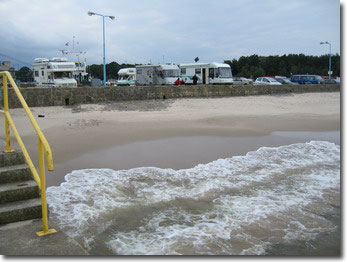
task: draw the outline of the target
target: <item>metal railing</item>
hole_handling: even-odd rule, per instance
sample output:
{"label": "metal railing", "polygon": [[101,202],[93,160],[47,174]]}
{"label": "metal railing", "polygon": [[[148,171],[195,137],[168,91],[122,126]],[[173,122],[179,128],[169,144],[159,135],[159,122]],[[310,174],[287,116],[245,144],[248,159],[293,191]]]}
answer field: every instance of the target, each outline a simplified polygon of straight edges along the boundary
{"label": "metal railing", "polygon": [[[10,142],[10,128],[11,128],[17,140],[19,146],[23,153],[24,157],[41,192],[42,208],[42,218],[43,230],[36,233],[39,236],[55,233],[56,229],[48,229],[48,213],[46,197],[45,159],[45,151],[47,161],[48,171],[53,171],[54,167],[51,149],[48,143],[32,113],[11,75],[7,70],[0,73],[2,77],[3,83],[3,94],[4,110],[0,110],[0,113],[5,116],[5,126],[6,144],[5,153],[14,152],[15,150],[11,149]],[[8,81],[9,81],[25,112],[38,136],[38,148],[39,170],[39,174],[37,171],[21,138],[13,121],[9,112],[8,93]]]}

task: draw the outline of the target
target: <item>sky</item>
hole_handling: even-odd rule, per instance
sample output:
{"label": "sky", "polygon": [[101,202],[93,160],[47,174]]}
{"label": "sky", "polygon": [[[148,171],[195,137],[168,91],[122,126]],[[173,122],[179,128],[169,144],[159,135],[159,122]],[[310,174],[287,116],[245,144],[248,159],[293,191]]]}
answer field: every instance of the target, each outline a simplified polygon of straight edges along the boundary
{"label": "sky", "polygon": [[[323,41],[331,42],[333,54],[340,53],[340,2],[336,0],[181,0],[101,0],[97,1],[81,0],[61,0],[57,1],[41,0],[0,0],[0,61],[9,60],[17,67],[31,65],[35,57],[62,57],[61,49],[70,50],[75,36],[75,51],[82,51],[86,54],[80,56],[80,60],[86,59],[87,64],[102,64],[103,41],[102,36],[102,16],[88,16],[88,11],[115,16],[115,21],[105,17],[106,51],[106,62],[131,63],[192,63],[197,56],[201,62],[218,62],[255,54],[262,56],[291,54],[324,55],[330,51],[328,45],[319,45]],[[69,60],[78,60],[76,54],[69,54]],[[69,41],[69,46],[64,45]]]}

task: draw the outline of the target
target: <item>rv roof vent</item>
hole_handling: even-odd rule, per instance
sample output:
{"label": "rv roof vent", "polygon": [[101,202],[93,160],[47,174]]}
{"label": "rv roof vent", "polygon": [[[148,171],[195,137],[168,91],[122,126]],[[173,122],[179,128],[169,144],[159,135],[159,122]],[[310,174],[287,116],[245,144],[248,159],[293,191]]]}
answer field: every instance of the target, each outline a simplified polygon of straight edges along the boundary
{"label": "rv roof vent", "polygon": [[54,57],[50,60],[53,62],[67,62],[67,58],[63,57]]}
{"label": "rv roof vent", "polygon": [[46,58],[35,58],[34,61],[36,63],[42,63],[50,61]]}

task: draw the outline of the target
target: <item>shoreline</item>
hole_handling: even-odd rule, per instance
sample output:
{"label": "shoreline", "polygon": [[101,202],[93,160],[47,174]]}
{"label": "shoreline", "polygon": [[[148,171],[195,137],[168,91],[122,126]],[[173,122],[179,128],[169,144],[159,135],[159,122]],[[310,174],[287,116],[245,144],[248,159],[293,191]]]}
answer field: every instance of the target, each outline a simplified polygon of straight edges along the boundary
{"label": "shoreline", "polygon": [[88,169],[96,169],[129,170],[134,168],[147,167],[153,167],[176,170],[193,168],[200,164],[206,164],[219,159],[225,159],[237,156],[243,156],[252,151],[256,151],[262,147],[278,147],[298,143],[306,143],[312,140],[319,141],[323,140],[340,145],[340,133],[337,129],[336,131],[312,132],[276,132],[263,136],[195,136],[181,136],[151,140],[137,141],[126,144],[105,148],[101,150],[91,150],[62,163],[56,163],[56,171],[47,173],[47,186],[56,186],[65,181],[65,176],[75,170]]}
{"label": "shoreline", "polygon": [[[82,105],[69,107],[36,107],[31,109],[52,148],[55,163],[62,163],[85,153],[101,150],[136,142],[187,136],[214,136],[231,137],[254,136],[265,136],[277,131],[332,131],[340,129],[340,93],[313,93],[240,97],[192,99],[157,100],[118,102]],[[29,152],[36,162],[37,146],[37,138],[22,109],[11,109],[10,112]],[[17,148],[15,139],[12,135],[12,146]],[[4,137],[1,137],[0,145],[4,147]],[[45,115],[38,119],[37,115]]]}
{"label": "shoreline", "polygon": [[[261,147],[274,147],[313,140],[322,140],[340,144],[340,93],[318,93],[243,97],[138,101],[84,105],[69,107],[55,107],[33,108],[33,116],[44,115],[37,120],[52,148],[56,171],[46,173],[48,187],[58,185],[64,181],[65,176],[73,170],[93,168],[110,168],[116,170],[126,170],[137,167],[153,166],[164,169],[178,167],[177,169],[191,168],[199,164],[208,163],[220,158],[230,158],[236,155],[244,155]],[[340,203],[336,200],[336,207],[326,219],[336,227],[336,231],[321,234],[315,239],[294,244],[274,244],[266,249],[266,255],[274,256],[281,255],[315,255],[315,248],[319,247],[321,255],[331,255],[335,256],[340,254]],[[14,109],[10,112],[35,165],[37,162],[37,139],[21,109]],[[89,254],[99,254],[100,248],[105,247],[105,241],[100,234],[100,241]],[[202,208],[206,204],[203,198],[194,209]],[[142,180],[140,175],[138,183],[146,181],[151,184],[152,176]],[[189,208],[192,203],[180,200],[176,203],[179,208],[183,201]],[[283,180],[284,185],[291,190],[289,181]],[[252,167],[243,176],[252,176]],[[0,137],[0,145],[4,147],[4,137]],[[327,200],[326,206],[338,196]],[[13,148],[18,148],[13,138],[12,139]],[[129,186],[136,181],[136,176],[130,181]],[[69,197],[62,197],[58,202],[69,199]],[[127,222],[132,217],[123,217]],[[163,181],[157,174],[157,181]],[[59,222],[53,216],[52,222]],[[163,206],[163,213],[168,208]],[[99,188],[95,186],[92,191]],[[119,228],[120,234],[123,229]]]}

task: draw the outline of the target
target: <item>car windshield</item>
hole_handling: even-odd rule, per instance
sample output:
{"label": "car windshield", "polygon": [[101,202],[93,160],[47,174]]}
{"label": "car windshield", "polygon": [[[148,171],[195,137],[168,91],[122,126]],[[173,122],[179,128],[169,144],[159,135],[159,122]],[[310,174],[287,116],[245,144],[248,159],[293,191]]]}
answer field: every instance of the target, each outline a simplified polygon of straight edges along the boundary
{"label": "car windshield", "polygon": [[224,78],[230,78],[232,77],[231,70],[232,69],[228,68],[224,67],[225,68],[218,68],[219,77]]}
{"label": "car windshield", "polygon": [[268,78],[269,81],[272,82],[278,82],[276,80],[272,78]]}

